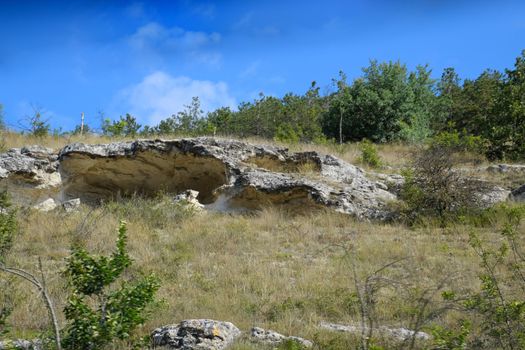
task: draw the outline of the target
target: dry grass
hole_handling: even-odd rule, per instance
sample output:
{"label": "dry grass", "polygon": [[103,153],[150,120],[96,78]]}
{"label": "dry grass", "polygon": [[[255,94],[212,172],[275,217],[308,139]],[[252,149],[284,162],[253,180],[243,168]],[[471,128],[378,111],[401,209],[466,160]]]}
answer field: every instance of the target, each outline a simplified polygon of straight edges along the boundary
{"label": "dry grass", "polygon": [[[163,283],[158,295],[162,301],[153,311],[154,315],[139,331],[147,334],[155,327],[189,318],[208,318],[231,321],[245,331],[255,325],[285,333],[328,342],[341,335],[319,332],[318,322],[357,323],[358,319],[352,276],[341,246],[354,247],[358,274],[362,279],[380,266],[399,258],[407,258],[401,266],[387,272],[391,279],[405,279],[415,291],[433,288],[444,278],[450,277],[447,288],[461,290],[477,287],[477,259],[468,247],[466,227],[456,227],[453,233],[434,228],[410,230],[403,226],[358,222],[348,216],[327,212],[295,217],[271,208],[255,215],[235,216],[213,213],[193,215],[177,212],[166,203],[158,207],[152,200],[134,199],[124,203],[111,203],[96,209],[84,207],[79,212],[68,214],[58,211],[46,214],[31,210],[20,213],[21,231],[9,260],[12,265],[35,271],[38,256],[43,260],[50,289],[59,309],[63,307],[67,294],[66,282],[61,274],[73,240],[81,239],[90,251],[108,255],[114,244],[119,219],[128,220],[129,250],[135,262],[127,277],[137,276],[139,271],[158,274]],[[16,335],[26,337],[48,328],[47,314],[36,291],[22,281],[12,280],[12,289],[15,293],[16,308],[10,319]],[[377,319],[383,324],[406,327],[413,307],[406,290],[387,288],[379,295]],[[498,236],[488,229],[483,232],[490,240],[497,240]],[[253,345],[241,344],[236,349],[251,349]],[[447,317],[436,322],[447,323]]]}
{"label": "dry grass", "polygon": [[[440,229],[432,225],[411,229],[399,224],[382,224],[357,221],[348,216],[323,211],[296,216],[273,208],[251,215],[230,215],[208,212],[196,215],[180,212],[163,199],[149,200],[135,198],[123,203],[110,203],[98,208],[82,207],[80,211],[69,214],[59,211],[45,213],[23,209],[19,214],[21,230],[8,263],[35,272],[38,258],[42,258],[49,288],[59,311],[63,308],[67,295],[67,284],[61,273],[72,242],[80,238],[93,253],[108,254],[114,246],[119,219],[128,221],[129,247],[134,263],[126,278],[152,272],[160,277],[162,285],[158,295],[162,301],[152,311],[154,316],[138,331],[146,335],[155,327],[189,318],[208,318],[231,321],[245,331],[255,326],[316,340],[320,349],[348,349],[354,346],[356,338],[319,330],[318,325],[321,321],[356,324],[359,320],[353,278],[344,246],[354,252],[353,259],[360,280],[385,264],[400,258],[406,258],[400,265],[386,272],[388,277],[406,284],[383,289],[378,295],[377,320],[384,325],[409,327],[417,293],[435,288],[446,278],[444,289],[463,291],[478,288],[479,261],[468,245],[469,225]],[[48,329],[48,317],[38,293],[23,281],[9,278],[16,308],[9,319],[15,336],[28,338]],[[6,149],[34,143],[57,149],[71,142],[102,143],[115,140],[96,136],[66,138],[62,137],[40,139],[9,133],[2,138]],[[288,145],[291,151],[311,150],[334,154],[347,161],[354,162],[361,155],[357,143],[340,146],[334,145]],[[385,163],[397,169],[410,161],[411,148],[404,145],[379,145],[379,153]],[[495,219],[491,226],[480,230],[483,238],[490,242],[498,242],[500,237],[496,230],[502,223]],[[432,320],[441,325],[452,324],[458,314],[449,313]],[[239,342],[234,350],[260,349],[248,342]],[[247,139],[248,142],[269,144],[268,140]],[[305,167],[301,172],[310,173],[312,169]],[[434,302],[441,300],[437,292]]]}

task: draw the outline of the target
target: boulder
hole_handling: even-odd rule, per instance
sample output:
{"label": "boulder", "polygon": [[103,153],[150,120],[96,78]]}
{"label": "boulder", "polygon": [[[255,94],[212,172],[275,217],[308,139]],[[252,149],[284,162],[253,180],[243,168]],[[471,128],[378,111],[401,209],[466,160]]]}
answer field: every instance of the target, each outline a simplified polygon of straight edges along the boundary
{"label": "boulder", "polygon": [[251,331],[251,339],[255,341],[267,344],[273,346],[277,346],[282,343],[288,341],[294,341],[300,345],[304,348],[309,348],[313,347],[313,343],[310,341],[303,338],[292,336],[285,336],[279,333],[275,332],[271,330],[267,330],[257,327],[253,327]]}
{"label": "boulder", "polygon": [[174,325],[168,325],[155,329],[151,334],[151,338],[153,347],[161,347],[169,349],[194,350],[220,350],[225,349],[233,343],[241,334],[240,330],[236,326],[229,322],[225,322],[206,319],[190,319]]}
{"label": "boulder", "polygon": [[76,198],[72,199],[62,202],[62,206],[65,211],[68,212],[72,212],[76,210],[80,207],[81,203],[81,202],[80,198]]}
{"label": "boulder", "polygon": [[53,210],[57,207],[57,205],[54,199],[50,198],[48,198],[48,199],[32,207],[35,209],[43,212],[47,212]]}
{"label": "boulder", "polygon": [[187,190],[180,193],[173,198],[174,203],[182,205],[197,211],[200,211],[204,209],[204,205],[199,202],[197,198],[199,193],[198,191],[191,190]]}

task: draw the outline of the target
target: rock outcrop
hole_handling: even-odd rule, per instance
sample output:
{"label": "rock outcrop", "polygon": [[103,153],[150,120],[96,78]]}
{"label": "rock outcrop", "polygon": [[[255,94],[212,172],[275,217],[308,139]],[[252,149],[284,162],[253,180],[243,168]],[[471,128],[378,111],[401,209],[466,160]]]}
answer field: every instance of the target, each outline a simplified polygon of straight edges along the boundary
{"label": "rock outcrop", "polygon": [[271,330],[267,330],[257,327],[253,327],[251,331],[251,339],[254,341],[266,344],[273,346],[277,346],[287,341],[295,342],[303,348],[309,348],[313,347],[313,343],[306,339],[294,336],[286,336]]}
{"label": "rock outcrop", "polygon": [[39,146],[30,146],[28,147],[10,149],[6,153],[0,154],[0,187],[8,190],[16,200],[18,204],[27,205],[34,205],[43,201],[49,198],[58,198],[61,187],[61,179],[58,170],[58,155],[51,149]]}
{"label": "rock outcrop", "polygon": [[328,208],[365,218],[386,218],[389,214],[385,204],[397,198],[380,184],[367,178],[363,170],[329,155],[321,155],[315,152],[290,153],[287,149],[267,146],[257,146],[230,140],[218,140],[207,138],[174,140],[142,140],[101,145],[71,144],[60,151],[59,159],[63,199],[81,198],[82,202],[93,202],[135,194],[152,195],[162,191],[175,194],[188,190],[199,191],[198,200],[210,209],[225,210],[247,210],[256,209],[268,204],[282,205],[288,208]]}
{"label": "rock outcrop", "polygon": [[[393,328],[384,326],[380,326],[373,330],[378,332],[385,336],[392,338],[399,341],[404,341],[412,338],[413,337],[417,340],[428,340],[431,338],[430,335],[424,332],[417,332],[409,329],[403,328]],[[344,332],[356,334],[360,334],[362,332],[362,328],[360,326],[352,325],[345,325],[323,322],[318,326],[321,328],[332,331]],[[365,330],[366,334],[369,330],[366,326]]]}
{"label": "rock outcrop", "polygon": [[[390,217],[388,203],[396,199],[404,180],[402,176],[368,173],[331,155],[322,155],[316,152],[290,152],[285,148],[253,145],[232,140],[219,140],[211,138],[195,138],[172,140],[142,140],[93,145],[77,143],[66,146],[57,155],[52,150],[38,146],[33,146],[10,150],[0,156],[0,184],[10,192],[18,204],[51,211],[52,201],[68,211],[78,206],[78,201],[88,204],[135,195],[152,196],[162,192],[174,195],[175,200],[190,204],[199,211],[203,206],[207,209],[223,211],[242,211],[258,209],[268,205],[282,206],[291,211],[301,211],[319,208],[327,208],[366,219],[384,219]],[[489,191],[480,191],[480,198],[486,207],[506,199],[510,191],[499,188]],[[498,166],[496,171],[506,171],[510,166]],[[517,191],[513,198],[521,198]]]}
{"label": "rock outcrop", "polygon": [[225,349],[231,345],[242,333],[236,326],[229,322],[218,321],[206,319],[192,319],[183,321],[178,324],[169,325],[155,329],[151,335],[152,344],[154,348],[159,348],[189,350],[220,350]]}

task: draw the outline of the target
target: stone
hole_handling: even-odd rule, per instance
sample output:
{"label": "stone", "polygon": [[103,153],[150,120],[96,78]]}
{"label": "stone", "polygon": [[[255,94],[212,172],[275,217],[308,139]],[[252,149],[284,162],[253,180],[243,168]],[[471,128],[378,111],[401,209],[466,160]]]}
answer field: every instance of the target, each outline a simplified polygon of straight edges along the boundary
{"label": "stone", "polygon": [[481,208],[488,208],[498,203],[504,202],[504,201],[508,200],[511,195],[511,191],[503,188],[499,186],[494,186],[491,188],[487,188],[479,194],[480,204]]}
{"label": "stone", "polygon": [[13,349],[26,350],[42,350],[45,348],[44,347],[41,340],[36,339],[32,341],[20,339],[15,340],[1,341],[0,342],[0,350],[9,350]]}
{"label": "stone", "polygon": [[206,319],[189,319],[174,325],[168,325],[156,329],[151,333],[152,347],[163,347],[169,349],[194,350],[220,350],[225,349],[233,343],[242,333],[236,326],[229,322],[218,321]]}
{"label": "stone", "polygon": [[512,200],[519,202],[525,202],[525,184],[518,188],[513,190],[510,195]]}
{"label": "stone", "polygon": [[[419,331],[417,332],[404,328],[392,328],[384,326],[379,326],[373,330],[382,334],[382,335],[390,337],[399,341],[404,341],[410,339],[414,337],[418,340],[426,341],[431,339],[430,335],[424,332]],[[321,328],[332,331],[345,332],[356,334],[360,334],[362,330],[361,326],[351,325],[346,325],[323,322],[321,322],[319,326]],[[369,328],[365,326],[365,332],[368,332]]]}
{"label": "stone", "polygon": [[188,190],[199,191],[197,200],[211,210],[237,211],[254,210],[269,205],[282,206],[292,210],[306,210],[318,208],[328,208],[367,219],[383,219],[389,217],[388,202],[395,200],[396,196],[368,178],[363,170],[332,156],[309,152],[290,153],[284,148],[269,146],[258,146],[232,140],[219,140],[211,138],[196,138],[175,140],[142,140],[96,145],[77,143],[66,146],[59,154],[59,169],[63,182],[62,193],[65,199],[80,198],[84,202],[96,203],[108,199],[129,196],[134,194],[153,195],[159,192],[178,193]]}
{"label": "stone", "polygon": [[257,327],[253,327],[251,331],[251,339],[258,342],[264,343],[269,345],[276,346],[286,341],[294,341],[301,345],[304,348],[309,348],[313,347],[313,343],[310,341],[303,338],[292,336],[285,336],[279,333],[275,332],[271,330],[267,330]]}
{"label": "stone", "polygon": [[48,198],[57,198],[60,192],[61,180],[58,170],[58,156],[53,150],[43,147],[35,145],[21,148],[14,148],[9,150],[5,153],[0,154],[0,186],[8,189],[15,204],[32,206]]}
{"label": "stone", "polygon": [[46,212],[54,210],[57,206],[57,205],[54,199],[50,198],[32,207],[35,209],[44,212]]}
{"label": "stone", "polygon": [[191,190],[187,190],[178,194],[174,197],[173,202],[179,204],[186,206],[197,211],[200,211],[204,209],[204,205],[199,202],[197,198],[199,193],[198,191]]}
{"label": "stone", "polygon": [[72,199],[62,202],[62,205],[63,209],[67,212],[71,212],[75,211],[80,207],[81,203],[81,202],[80,198],[76,198]]}
{"label": "stone", "polygon": [[485,169],[489,172],[498,173],[502,173],[521,174],[525,173],[525,165],[521,164],[499,164],[495,165],[490,165]]}

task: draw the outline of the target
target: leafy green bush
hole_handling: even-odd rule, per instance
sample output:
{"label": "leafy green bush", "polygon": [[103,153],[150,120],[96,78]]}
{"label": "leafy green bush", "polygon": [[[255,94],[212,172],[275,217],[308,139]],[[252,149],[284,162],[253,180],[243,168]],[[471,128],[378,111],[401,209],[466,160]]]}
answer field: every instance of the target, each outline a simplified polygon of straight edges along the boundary
{"label": "leafy green bush", "polygon": [[452,131],[445,131],[438,134],[432,138],[430,142],[432,146],[438,146],[446,148],[450,148],[453,152],[470,152],[478,154],[484,154],[487,149],[487,142],[480,136],[475,136],[467,134],[465,130],[459,132],[457,129]]}
{"label": "leafy green bush", "polygon": [[115,339],[126,340],[132,339],[132,332],[135,327],[143,323],[146,319],[145,308],[154,301],[154,296],[159,287],[159,282],[156,277],[152,275],[145,277],[136,283],[123,282],[118,289],[110,286],[133,262],[126,251],[127,234],[125,223],[121,222],[118,232],[118,239],[116,245],[116,251],[109,257],[96,257],[91,255],[84,249],[78,246],[73,247],[72,255],[68,258],[66,274],[71,282],[72,291],[64,311],[68,324],[66,328],[63,343],[64,348],[84,350],[93,349],[100,349],[109,344]]}
{"label": "leafy green bush", "polygon": [[468,345],[468,337],[470,333],[471,323],[468,321],[460,321],[459,330],[443,328],[445,327],[436,326],[432,328],[433,347],[431,348],[434,350],[466,350]]}
{"label": "leafy green bush", "polygon": [[376,147],[371,141],[364,139],[360,144],[361,152],[361,156],[359,159],[360,162],[365,164],[371,167],[381,167],[382,163]]}
{"label": "leafy green bush", "polygon": [[276,141],[293,144],[298,143],[300,140],[302,135],[302,131],[300,127],[294,127],[288,123],[283,124],[279,125],[275,133],[274,140]]}
{"label": "leafy green bush", "polygon": [[[471,311],[477,314],[481,322],[481,334],[475,346],[493,349],[525,349],[525,298],[522,292],[525,290],[525,248],[523,244],[523,229],[520,224],[524,216],[523,209],[509,207],[506,213],[506,221],[501,232],[503,240],[497,247],[491,248],[489,244],[484,242],[477,233],[471,231],[469,243],[479,257],[482,270],[479,276],[481,284],[480,291],[468,297],[463,304]],[[512,290],[521,292],[511,292]]]}

